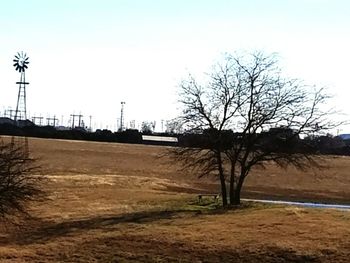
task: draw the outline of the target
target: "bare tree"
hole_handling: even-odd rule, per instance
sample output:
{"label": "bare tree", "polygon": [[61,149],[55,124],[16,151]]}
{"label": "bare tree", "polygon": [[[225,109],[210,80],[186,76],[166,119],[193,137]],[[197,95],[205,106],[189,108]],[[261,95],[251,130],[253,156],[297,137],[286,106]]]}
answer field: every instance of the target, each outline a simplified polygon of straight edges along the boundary
{"label": "bare tree", "polygon": [[26,206],[30,201],[42,199],[44,193],[41,188],[41,179],[33,173],[38,172],[38,166],[35,165],[35,160],[29,157],[28,156],[28,152],[22,146],[11,143],[6,143],[1,140],[0,143],[0,217],[3,218],[19,213],[26,213]]}
{"label": "bare tree", "polygon": [[226,182],[229,181],[229,190],[230,204],[239,204],[242,186],[252,167],[259,166],[263,167],[268,162],[273,162],[282,167],[293,165],[300,169],[318,165],[318,156],[305,145],[301,137],[334,127],[340,123],[330,122],[328,118],[332,111],[323,111],[322,107],[329,98],[322,89],[318,89],[304,85],[299,80],[284,78],[278,66],[276,57],[258,52],[241,57],[237,56],[227,56],[222,64],[217,65],[210,77],[207,85],[201,86],[192,77],[181,85],[180,102],[183,108],[181,119],[187,129],[188,133],[200,132],[203,141],[198,145],[189,145],[172,150],[175,160],[182,162],[185,169],[191,168],[201,176],[214,173],[219,177],[221,185],[221,191],[223,199],[223,206],[227,206]]}
{"label": "bare tree", "polygon": [[205,86],[199,85],[191,75],[188,81],[184,81],[181,86],[180,102],[183,106],[183,114],[180,119],[189,132],[200,132],[209,129],[206,133],[206,149],[189,147],[173,149],[173,155],[177,161],[182,162],[184,170],[190,168],[197,172],[202,176],[208,174],[217,172],[221,185],[221,190],[223,205],[227,207],[227,195],[225,178],[223,148],[222,139],[222,132],[227,129],[232,125],[234,117],[238,114],[239,105],[242,103],[240,95],[242,94],[242,86],[238,83],[239,79],[231,75],[230,64],[227,63],[218,67],[216,74],[211,77],[211,81]]}
{"label": "bare tree", "polygon": [[172,134],[179,134],[183,132],[182,125],[182,124],[179,120],[175,118],[176,119],[168,120],[167,120],[165,124],[166,128],[165,133]]}
{"label": "bare tree", "polygon": [[144,134],[151,134],[153,133],[155,129],[156,123],[155,121],[151,122],[153,121],[143,121],[141,125],[141,132]]}

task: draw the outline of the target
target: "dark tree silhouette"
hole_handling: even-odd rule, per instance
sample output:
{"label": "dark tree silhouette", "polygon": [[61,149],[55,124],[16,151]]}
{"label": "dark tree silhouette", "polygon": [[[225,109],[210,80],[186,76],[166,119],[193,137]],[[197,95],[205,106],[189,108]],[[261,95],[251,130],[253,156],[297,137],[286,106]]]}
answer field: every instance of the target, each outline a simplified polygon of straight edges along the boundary
{"label": "dark tree silhouette", "polygon": [[43,199],[44,193],[41,187],[42,181],[39,176],[34,174],[38,171],[38,166],[35,165],[35,160],[29,157],[23,146],[10,143],[6,143],[1,140],[0,143],[0,217],[5,218],[13,215],[17,213],[27,214],[26,205],[31,201]]}
{"label": "dark tree silhouette", "polygon": [[143,121],[141,125],[141,133],[144,134],[152,134],[154,132],[155,122],[145,121]]}
{"label": "dark tree silhouette", "polygon": [[230,204],[239,204],[242,189],[245,179],[253,167],[258,166],[263,167],[267,163],[273,162],[282,167],[292,165],[300,169],[318,166],[320,157],[307,146],[300,138],[305,136],[336,127],[339,123],[331,122],[328,117],[335,112],[328,110],[323,112],[322,107],[330,96],[325,95],[323,89],[318,89],[304,85],[300,80],[284,78],[277,64],[276,55],[265,55],[261,51],[243,56],[226,56],[224,62],[216,66],[206,85],[201,85],[192,77],[182,83],[180,87],[180,101],[183,111],[179,118],[182,122],[188,133],[200,133],[204,141],[199,147],[180,147],[172,150],[172,155],[176,161],[181,162],[184,169],[190,169],[202,176],[210,174],[216,174],[220,181],[223,206],[228,206],[226,185],[228,181]]}

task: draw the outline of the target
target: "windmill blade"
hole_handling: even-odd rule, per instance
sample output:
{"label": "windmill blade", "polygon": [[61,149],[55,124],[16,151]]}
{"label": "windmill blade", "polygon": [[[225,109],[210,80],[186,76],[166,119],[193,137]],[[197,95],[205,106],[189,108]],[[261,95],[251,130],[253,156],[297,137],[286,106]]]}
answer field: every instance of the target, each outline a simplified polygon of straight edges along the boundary
{"label": "windmill blade", "polygon": [[29,57],[27,57],[27,53],[20,51],[21,52],[16,52],[18,53],[14,56],[15,58],[13,60],[14,64],[12,65],[15,67],[16,71],[18,71],[23,74],[28,67],[27,65],[29,64]]}

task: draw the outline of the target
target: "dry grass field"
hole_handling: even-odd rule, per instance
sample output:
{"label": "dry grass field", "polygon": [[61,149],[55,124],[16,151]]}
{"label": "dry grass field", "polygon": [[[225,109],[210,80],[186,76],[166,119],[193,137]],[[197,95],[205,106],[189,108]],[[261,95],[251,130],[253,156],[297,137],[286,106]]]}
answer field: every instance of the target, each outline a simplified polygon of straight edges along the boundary
{"label": "dry grass field", "polygon": [[[350,211],[305,208],[290,206],[277,206],[245,203],[241,208],[227,211],[216,207],[214,203],[197,204],[197,193],[218,191],[218,186],[213,178],[198,179],[193,175],[178,172],[175,165],[170,165],[164,154],[166,147],[42,139],[30,139],[30,148],[33,156],[39,159],[47,193],[47,201],[30,205],[32,217],[13,225],[1,224],[0,241],[0,262],[350,262]],[[297,200],[307,200],[350,204],[350,157],[327,157],[326,164],[330,167],[321,171],[313,170],[302,173],[293,169],[285,171],[272,166],[265,170],[256,170],[248,180],[242,196],[246,197]]]}

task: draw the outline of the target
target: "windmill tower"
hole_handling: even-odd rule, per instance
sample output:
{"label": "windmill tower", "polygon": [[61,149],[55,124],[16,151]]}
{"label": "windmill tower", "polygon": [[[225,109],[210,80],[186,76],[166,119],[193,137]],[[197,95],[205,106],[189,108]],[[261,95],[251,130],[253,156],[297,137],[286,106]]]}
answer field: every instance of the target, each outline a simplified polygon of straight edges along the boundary
{"label": "windmill tower", "polygon": [[21,75],[20,77],[20,81],[15,83],[19,85],[19,89],[18,93],[17,102],[14,119],[15,122],[18,126],[20,120],[25,120],[27,119],[26,108],[26,87],[29,83],[25,81],[25,71],[28,67],[29,61],[28,62],[29,57],[22,51],[21,54],[19,51],[16,56],[15,54],[15,59],[13,60],[14,64],[13,65],[17,71],[19,71]]}
{"label": "windmill tower", "polygon": [[[14,121],[17,126],[21,125],[21,121],[27,120],[26,107],[26,87],[29,83],[25,81],[25,71],[28,67],[29,62],[26,54],[22,52],[18,52],[13,61],[14,62],[13,66],[14,66],[17,72],[18,70],[20,74],[20,81],[15,83],[19,85],[16,109],[14,117]],[[30,155],[29,154],[28,137],[14,137],[13,135],[11,142],[13,147],[20,147],[23,151],[26,156]]]}

